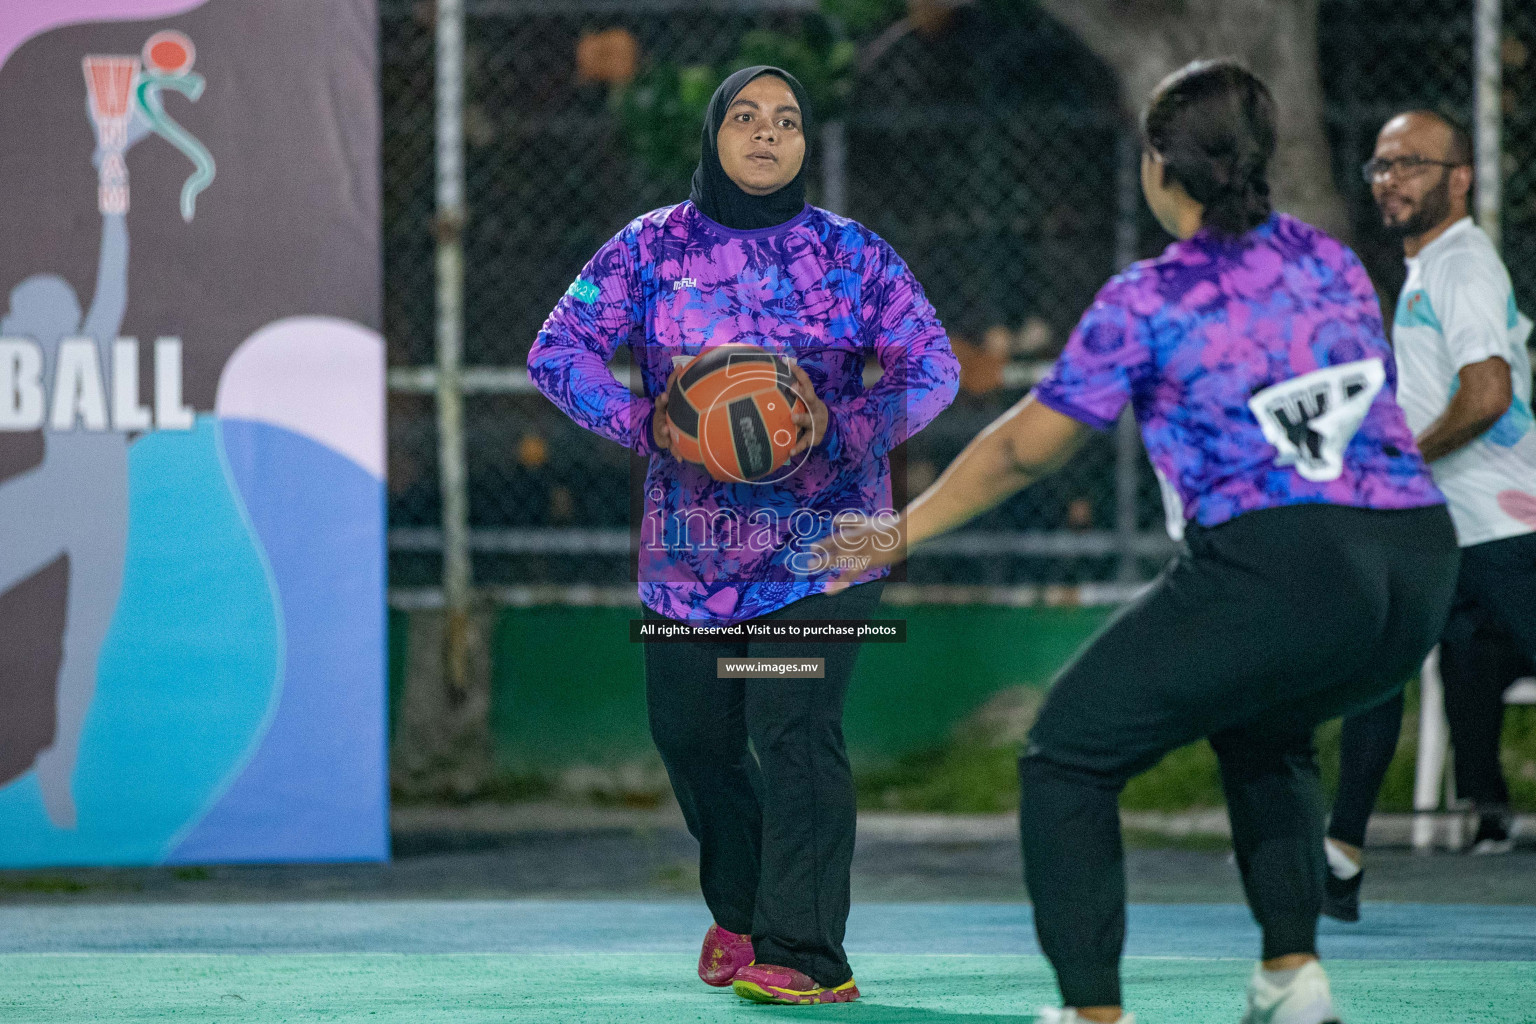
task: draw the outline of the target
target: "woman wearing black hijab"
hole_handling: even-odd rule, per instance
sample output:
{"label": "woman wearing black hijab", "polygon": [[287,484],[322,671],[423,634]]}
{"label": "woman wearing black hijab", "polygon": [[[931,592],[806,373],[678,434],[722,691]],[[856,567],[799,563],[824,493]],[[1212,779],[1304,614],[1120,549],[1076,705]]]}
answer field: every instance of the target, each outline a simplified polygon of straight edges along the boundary
{"label": "woman wearing black hijab", "polygon": [[[529,355],[530,375],[540,389],[577,422],[649,457],[639,555],[639,588],[647,619],[716,626],[779,620],[866,620],[877,605],[886,570],[871,571],[835,597],[811,561],[810,544],[829,534],[838,513],[875,514],[892,509],[887,451],[931,421],[956,395],[959,368],[935,313],[899,256],[867,228],[804,202],[804,170],[810,113],[800,83],[781,69],[758,66],[732,74],[711,100],[689,201],[638,217],[598,252],[554,310]],[[713,917],[699,963],[700,977],[752,1000],[787,1003],[845,1002],[859,995],[843,949],[855,824],[855,792],[840,721],[859,645],[754,641],[744,633],[726,640],[645,643],[647,698],[651,731],[691,833],[700,843],[700,884]],[[701,466],[674,457],[665,406],[675,360],[726,343],[749,343],[793,360],[796,389],[806,403],[789,468],[757,484],[714,480]],[[820,677],[721,675],[719,658],[822,660]],[[631,346],[644,394],[636,398],[606,367],[619,344]],[[878,359],[883,375],[868,388],[861,377],[868,356]]]}
{"label": "woman wearing black hijab", "polygon": [[[786,72],[766,66],[753,66],[732,74],[715,92],[708,107],[701,142],[701,159],[692,179],[690,202],[710,219],[735,230],[760,230],[786,223],[801,213],[805,206],[804,163],[810,126],[809,106],[801,84]],[[783,163],[752,162],[740,144],[755,138],[759,129],[778,128]],[[798,121],[798,128],[764,123],[759,119],[743,120],[731,110],[739,103],[775,107],[766,114],[789,113],[788,122]],[[722,152],[721,131],[733,115],[733,133],[738,123],[746,134],[728,138]],[[752,146],[748,152],[774,148],[770,146]],[[784,94],[785,86],[789,91],[788,103]],[[729,172],[723,161],[732,163]]]}

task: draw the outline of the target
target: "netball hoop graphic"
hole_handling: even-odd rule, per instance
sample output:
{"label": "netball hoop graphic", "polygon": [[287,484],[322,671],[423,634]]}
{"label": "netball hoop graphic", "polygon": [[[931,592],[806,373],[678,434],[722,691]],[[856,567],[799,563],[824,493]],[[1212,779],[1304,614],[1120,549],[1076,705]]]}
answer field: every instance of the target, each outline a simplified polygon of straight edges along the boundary
{"label": "netball hoop graphic", "polygon": [[[132,377],[123,419],[93,424],[91,409],[106,410],[101,367],[117,368],[119,336],[129,309],[129,152],[152,134],[167,140],[191,161],[195,169],[181,189],[181,215],[191,222],[195,197],[214,180],[214,162],[207,149],[164,112],[161,94],[170,89],[195,102],[204,90],[204,79],[190,71],[196,52],[182,33],[161,32],[149,37],[141,55],[88,55],[82,61],[89,117],[97,142],[89,158],[98,171],[98,208],[102,224],[95,290],[87,310],[70,282],[53,273],[32,274],[8,290],[8,308],[0,309],[0,338],[25,339],[37,348],[45,366],[59,367],[68,357],[93,367],[76,378],[87,383],[54,394],[86,395],[93,380],[97,400],[58,405],[65,413],[42,423],[43,459],[33,469],[0,482],[0,519],[5,532],[0,548],[0,596],[58,560],[68,567],[61,661],[49,680],[54,726],[47,747],[10,752],[13,766],[30,757],[45,815],[56,830],[77,829],[75,785],[84,726],[96,695],[98,662],[122,592],[129,520],[129,434],[147,428],[148,408],[137,409],[137,380]],[[177,395],[162,418],[157,404],[153,423],[159,429],[185,429],[195,424],[195,413]]]}
{"label": "netball hoop graphic", "polygon": [[128,131],[134,87],[140,71],[139,59],[131,57],[90,55],[84,58],[83,63],[92,120],[101,152],[98,209],[101,214],[126,214],[129,207],[128,175],[124,155],[128,147]]}
{"label": "netball hoop graphic", "polygon": [[183,219],[189,222],[194,218],[196,197],[215,180],[216,165],[208,149],[165,112],[162,95],[165,90],[179,92],[195,103],[205,89],[205,79],[192,71],[197,52],[190,38],[177,31],[160,31],[149,37],[143,46],[141,57],[114,55],[89,55],[83,61],[92,121],[96,128],[99,150],[99,211],[104,214],[126,214],[129,204],[128,176],[124,155],[133,140],[146,131],[155,132],[182,152],[195,167],[183,187],[179,203]]}

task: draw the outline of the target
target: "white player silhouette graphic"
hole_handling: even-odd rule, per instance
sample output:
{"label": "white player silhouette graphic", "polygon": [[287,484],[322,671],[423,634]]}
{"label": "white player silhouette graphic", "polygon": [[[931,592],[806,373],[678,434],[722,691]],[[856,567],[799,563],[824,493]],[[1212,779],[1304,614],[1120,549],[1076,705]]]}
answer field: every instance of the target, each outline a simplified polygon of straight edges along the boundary
{"label": "white player silhouette graphic", "polygon": [[[82,728],[96,688],[98,655],[111,623],[121,590],[128,528],[128,430],[148,428],[148,422],[102,430],[66,408],[66,423],[56,393],[53,412],[43,426],[45,456],[38,466],[0,485],[0,518],[7,542],[0,546],[0,593],[4,593],[64,555],[68,559],[69,583],[62,658],[57,682],[55,739],[36,759],[34,766],[48,819],[60,828],[74,828],[76,816],[72,785]],[[110,367],[127,306],[129,186],[124,156],[147,133],[161,134],[188,155],[198,169],[182,192],[182,214],[191,220],[195,195],[213,179],[213,161],[204,148],[165,115],[157,93],[168,87],[196,100],[203,80],[189,72],[194,50],[181,33],[161,32],[144,45],[145,66],[135,57],[87,57],[84,62],[91,120],[98,136],[92,160],[98,171],[102,231],[96,286],[89,311],[83,313],[75,290],[57,274],[32,275],[15,286],[0,322],[0,337],[29,339],[43,350],[43,380],[56,380],[62,342],[77,337],[95,342],[97,374]]]}

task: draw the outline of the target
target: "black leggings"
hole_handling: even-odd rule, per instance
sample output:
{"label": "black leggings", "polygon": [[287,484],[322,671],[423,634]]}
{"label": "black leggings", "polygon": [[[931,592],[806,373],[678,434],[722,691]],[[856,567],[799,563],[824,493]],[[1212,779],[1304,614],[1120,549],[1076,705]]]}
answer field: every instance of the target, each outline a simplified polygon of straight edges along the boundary
{"label": "black leggings", "polygon": [[[841,726],[845,697],[861,644],[795,644],[737,641],[646,644],[645,659],[649,725],[689,830],[700,845],[699,875],[702,892],[716,923],[730,931],[752,935],[757,962],[798,969],[826,987],[840,985],[853,977],[842,946],[850,902],[850,880],[856,821],[855,789]],[[865,620],[873,613],[885,583],[874,580],[835,594],[808,597],[761,618]],[[824,658],[824,678],[719,679],[716,658]]]}
{"label": "black leggings", "polygon": [[1190,526],[1184,550],[1145,596],[1119,614],[1059,676],[1042,708],[1020,761],[1022,837],[1026,876],[1042,948],[1056,969],[1065,1006],[1119,1005],[1119,960],[1124,937],[1125,889],[1117,796],[1127,781],[1174,749],[1206,736],[1217,753],[1245,895],[1264,934],[1263,958],[1314,952],[1323,874],[1323,801],[1311,740],[1320,722],[1378,703],[1409,675],[1437,637],[1453,592],[1458,552],[1444,506],[1402,511],[1378,511],[1308,504],[1248,513],[1213,529]]}
{"label": "black leggings", "polygon": [[1381,704],[1345,718],[1341,730],[1339,783],[1326,835],[1357,848],[1364,847],[1366,828],[1387,771],[1396,751],[1404,709],[1403,693],[1400,689]]}
{"label": "black leggings", "polygon": [[[1536,653],[1536,533],[1463,548],[1455,601],[1441,638],[1440,664],[1446,713],[1455,752],[1454,767],[1457,794],[1483,809],[1507,806],[1510,798],[1499,759],[1504,690],[1515,680],[1531,672]],[[1398,742],[1404,704],[1399,694],[1395,699],[1345,720],[1342,738],[1339,788],[1328,830],[1329,836],[1362,847],[1367,825]]]}

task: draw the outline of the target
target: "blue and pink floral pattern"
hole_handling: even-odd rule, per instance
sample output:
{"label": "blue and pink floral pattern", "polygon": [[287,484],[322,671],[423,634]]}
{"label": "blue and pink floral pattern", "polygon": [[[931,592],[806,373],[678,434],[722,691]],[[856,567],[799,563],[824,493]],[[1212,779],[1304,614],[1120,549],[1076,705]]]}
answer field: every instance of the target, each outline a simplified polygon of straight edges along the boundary
{"label": "blue and pink floral pattern", "polygon": [[[640,596],[646,605],[669,618],[727,624],[761,616],[826,588],[811,556],[810,545],[830,532],[837,512],[877,513],[892,506],[888,451],[925,426],[955,398],[959,366],[933,308],[905,264],[887,243],[857,223],[810,206],[788,223],[759,231],[737,231],[718,225],[687,202],[640,216],[600,249],[550,315],[529,354],[529,374],[538,388],[579,424],[649,457],[639,555]],[[748,343],[796,360],[832,416],[825,440],[769,483],[732,483],[713,480],[702,468],[656,451],[650,434],[654,400],[665,388],[676,358],[728,343]],[[607,367],[621,344],[631,349],[644,394],[635,395]],[[867,358],[877,360],[882,376],[868,387],[862,382]]]}
{"label": "blue and pink floral pattern", "polygon": [[[1102,430],[1112,425],[1128,401],[1132,405],[1150,460],[1181,500],[1185,517],[1210,527],[1252,510],[1303,503],[1325,503],[1377,509],[1411,508],[1443,503],[1395,399],[1396,375],[1391,349],[1384,335],[1377,296],[1360,261],[1345,245],[1303,222],[1279,213],[1241,237],[1225,239],[1205,231],[1168,247],[1161,257],[1133,265],[1104,286],[1076,328],[1056,365],[1035,390],[1040,402]],[[1372,358],[1383,360],[1387,380],[1345,451],[1343,474],[1331,481],[1308,481],[1290,466],[1281,466],[1247,402],[1258,391],[1317,369]]]}

